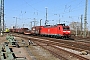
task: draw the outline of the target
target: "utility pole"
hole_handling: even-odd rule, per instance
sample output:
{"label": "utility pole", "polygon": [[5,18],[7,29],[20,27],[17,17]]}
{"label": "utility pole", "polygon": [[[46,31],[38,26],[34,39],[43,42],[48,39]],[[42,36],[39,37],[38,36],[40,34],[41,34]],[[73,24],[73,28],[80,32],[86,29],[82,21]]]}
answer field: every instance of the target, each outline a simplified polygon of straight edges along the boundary
{"label": "utility pole", "polygon": [[12,17],[16,19],[15,28],[17,28],[17,17]]}
{"label": "utility pole", "polygon": [[4,31],[4,0],[0,0],[0,30],[3,31]]}
{"label": "utility pole", "polygon": [[24,25],[23,23],[23,29],[24,27],[25,23]]}
{"label": "utility pole", "polygon": [[40,27],[41,25],[41,20],[43,19],[40,19]]}
{"label": "utility pole", "polygon": [[82,24],[83,15],[81,15],[81,37],[82,35],[82,30],[83,22]]}
{"label": "utility pole", "polygon": [[59,25],[60,23],[60,13],[59,15]]}
{"label": "utility pole", "polygon": [[75,22],[76,26],[76,37],[77,35],[77,29],[78,25],[77,27],[77,22]]}
{"label": "utility pole", "polygon": [[2,11],[3,9],[2,13],[3,11],[2,16],[3,17],[2,20],[3,20],[2,25],[2,31],[4,31],[4,0],[2,0]]}
{"label": "utility pole", "polygon": [[1,20],[1,16],[2,12],[1,5],[2,5],[1,0],[0,1],[0,33],[2,29]]}
{"label": "utility pole", "polygon": [[87,24],[87,8],[88,0],[86,0],[85,8],[85,12],[84,23],[84,38],[86,38],[86,34]]}
{"label": "utility pole", "polygon": [[36,22],[34,17],[34,28],[35,26],[35,22]]}
{"label": "utility pole", "polygon": [[32,27],[32,22],[30,22],[31,24],[31,29]]}
{"label": "utility pole", "polygon": [[17,28],[17,16],[16,19],[16,23],[15,27]]}
{"label": "utility pole", "polygon": [[46,8],[46,16],[45,27],[47,23],[47,6]]}

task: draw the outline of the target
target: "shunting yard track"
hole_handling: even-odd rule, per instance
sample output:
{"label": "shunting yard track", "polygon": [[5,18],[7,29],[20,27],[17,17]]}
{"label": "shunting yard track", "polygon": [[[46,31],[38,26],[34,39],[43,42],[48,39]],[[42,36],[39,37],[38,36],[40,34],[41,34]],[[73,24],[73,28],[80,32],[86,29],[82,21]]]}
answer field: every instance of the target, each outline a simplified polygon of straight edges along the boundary
{"label": "shunting yard track", "polygon": [[89,59],[81,55],[79,54],[81,53],[76,54],[63,49],[61,47],[67,48],[81,52],[82,51],[88,51],[86,52],[90,53],[90,44],[89,43],[79,42],[71,41],[56,39],[52,39],[48,38],[46,39],[44,38],[42,39],[39,37],[34,38],[36,37],[32,37],[24,35],[16,35],[16,36],[27,39],[31,39],[32,41],[40,46],[41,46],[49,51],[55,56],[62,60],[70,60],[74,59],[77,60],[75,59],[84,60],[89,60]]}

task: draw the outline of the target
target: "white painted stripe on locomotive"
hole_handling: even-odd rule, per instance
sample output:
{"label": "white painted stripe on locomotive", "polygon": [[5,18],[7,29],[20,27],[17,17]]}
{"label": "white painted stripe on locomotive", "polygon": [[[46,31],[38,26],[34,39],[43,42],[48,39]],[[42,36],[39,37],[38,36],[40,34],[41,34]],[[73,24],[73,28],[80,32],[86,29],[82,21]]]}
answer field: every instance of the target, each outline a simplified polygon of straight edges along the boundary
{"label": "white painted stripe on locomotive", "polygon": [[62,31],[65,32],[71,32],[69,31]]}

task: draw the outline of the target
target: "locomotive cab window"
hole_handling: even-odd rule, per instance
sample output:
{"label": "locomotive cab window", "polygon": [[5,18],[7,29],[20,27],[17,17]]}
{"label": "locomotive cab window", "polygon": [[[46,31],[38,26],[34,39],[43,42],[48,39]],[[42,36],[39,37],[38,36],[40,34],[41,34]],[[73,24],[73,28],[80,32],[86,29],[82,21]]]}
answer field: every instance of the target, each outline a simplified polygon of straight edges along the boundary
{"label": "locomotive cab window", "polygon": [[60,26],[59,29],[60,31]]}
{"label": "locomotive cab window", "polygon": [[63,30],[70,30],[70,28],[68,27],[63,27]]}

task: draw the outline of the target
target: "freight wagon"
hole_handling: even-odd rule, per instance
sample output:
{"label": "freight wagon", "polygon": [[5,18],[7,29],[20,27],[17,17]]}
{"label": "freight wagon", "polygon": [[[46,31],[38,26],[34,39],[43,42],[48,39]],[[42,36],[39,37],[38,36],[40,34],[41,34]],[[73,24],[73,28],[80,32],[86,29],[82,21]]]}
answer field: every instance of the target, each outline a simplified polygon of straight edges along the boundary
{"label": "freight wagon", "polygon": [[36,27],[32,27],[31,30],[32,35],[40,35],[41,29],[42,28],[44,27],[42,26],[34,26]]}
{"label": "freight wagon", "polygon": [[29,29],[27,28],[13,28],[15,29],[10,29],[10,32],[17,33],[23,33],[27,30]]}
{"label": "freight wagon", "polygon": [[23,32],[25,33],[23,34],[27,35],[31,35],[31,30],[27,30]]}

